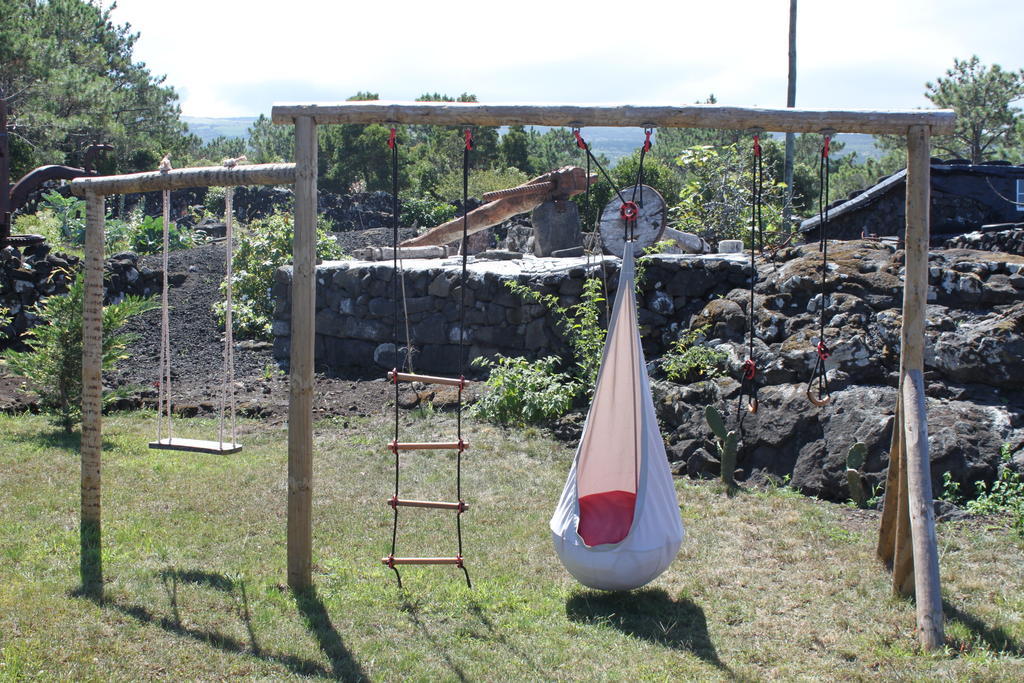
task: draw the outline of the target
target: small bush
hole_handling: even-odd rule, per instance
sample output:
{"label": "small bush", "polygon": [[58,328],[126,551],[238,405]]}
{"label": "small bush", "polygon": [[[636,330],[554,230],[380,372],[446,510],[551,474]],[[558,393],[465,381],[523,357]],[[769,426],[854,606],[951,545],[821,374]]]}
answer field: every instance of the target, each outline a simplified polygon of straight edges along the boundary
{"label": "small bush", "polygon": [[[273,304],[271,293],[275,272],[278,267],[291,263],[292,259],[293,220],[291,214],[276,213],[266,218],[255,220],[237,234],[233,265],[234,274],[233,289],[233,317],[235,333],[243,337],[269,339],[271,335]],[[317,230],[317,257],[323,259],[336,259],[344,256],[334,237],[320,224]],[[214,310],[223,326],[224,320],[224,303],[222,299],[214,304]],[[225,293],[226,283],[221,282],[221,293]]]}
{"label": "small bush", "polygon": [[410,197],[401,200],[400,225],[408,227],[434,227],[454,218],[456,213],[456,207],[448,202],[426,198]]}
{"label": "small bush", "polygon": [[[125,236],[129,240],[132,249],[141,254],[149,254],[162,253],[163,247],[163,224],[162,217],[150,216],[143,216],[136,225],[129,221]],[[197,245],[198,241],[194,231],[171,222],[168,227],[168,234],[169,250],[173,251],[192,248]]]}
{"label": "small bush", "polygon": [[1008,443],[1001,447],[1002,464],[997,478],[990,490],[984,481],[976,482],[976,499],[968,501],[966,506],[968,511],[975,514],[997,514],[1006,513],[1011,516],[1014,529],[1018,535],[1024,538],[1024,477],[1009,466],[1012,454]]}
{"label": "small bush", "polygon": [[[33,309],[42,322],[26,334],[32,350],[23,352],[8,351],[3,361],[14,373],[29,380],[32,388],[39,395],[41,406],[54,414],[56,422],[68,433],[79,422],[82,390],[82,312],[84,289],[84,278],[80,273],[73,281],[67,294],[52,296]],[[102,370],[108,371],[114,370],[118,361],[124,358],[123,351],[132,338],[126,333],[115,334],[130,318],[157,307],[155,300],[129,296],[118,303],[105,306],[103,312]]]}
{"label": "small bush", "polygon": [[[517,186],[526,183],[530,177],[516,168],[475,170],[470,173],[468,190],[470,197],[480,197],[485,193]],[[461,169],[448,173],[441,177],[433,189],[437,196],[444,200],[461,200],[463,195],[463,177]]]}
{"label": "small bush", "polygon": [[579,303],[569,306],[560,305],[556,296],[542,294],[524,285],[511,281],[505,283],[510,290],[528,302],[541,303],[552,313],[556,324],[566,339],[572,352],[575,365],[570,375],[579,382],[577,386],[589,396],[595,387],[607,331],[601,324],[600,318],[605,299],[599,277],[585,279]]}
{"label": "small bush", "polygon": [[478,358],[473,361],[474,366],[490,368],[490,374],[485,383],[486,389],[482,396],[472,408],[472,414],[483,419],[500,424],[520,426],[539,423],[559,417],[568,412],[578,391],[577,383],[566,374],[557,371],[558,358],[551,356],[535,361],[517,357],[498,356],[495,360]]}
{"label": "small bush", "polygon": [[722,366],[727,358],[727,353],[703,344],[708,328],[705,326],[682,333],[669,351],[662,356],[661,365],[670,381],[681,383],[688,383],[711,379],[722,374]]}

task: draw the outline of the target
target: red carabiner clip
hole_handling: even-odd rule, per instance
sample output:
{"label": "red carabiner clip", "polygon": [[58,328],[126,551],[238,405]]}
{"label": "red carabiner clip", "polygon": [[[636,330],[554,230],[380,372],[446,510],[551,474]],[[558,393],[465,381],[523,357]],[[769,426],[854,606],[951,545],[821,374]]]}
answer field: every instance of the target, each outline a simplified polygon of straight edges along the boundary
{"label": "red carabiner clip", "polygon": [[620,215],[623,220],[628,221],[634,221],[638,217],[639,209],[636,203],[632,201],[625,201],[620,208]]}

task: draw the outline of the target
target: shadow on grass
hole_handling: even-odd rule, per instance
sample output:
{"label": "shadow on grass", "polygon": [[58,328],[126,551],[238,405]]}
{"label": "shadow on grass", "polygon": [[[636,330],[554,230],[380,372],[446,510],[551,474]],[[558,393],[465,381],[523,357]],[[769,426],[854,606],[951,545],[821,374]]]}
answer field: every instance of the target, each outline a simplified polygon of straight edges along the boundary
{"label": "shadow on grass", "polygon": [[531,657],[529,653],[508,640],[500,626],[496,626],[481,607],[477,604],[472,604],[469,609],[471,614],[487,629],[489,637],[492,641],[503,646],[524,665],[531,675],[525,676],[526,679],[540,680],[550,675],[550,671],[546,671]]}
{"label": "shadow on grass", "polygon": [[649,588],[628,592],[584,591],[573,596],[566,602],[566,612],[569,619],[580,623],[611,626],[627,634],[678,650],[689,652],[704,661],[724,671],[730,670],[719,658],[709,635],[704,611],[689,599],[673,599],[664,589]]}
{"label": "shadow on grass", "polygon": [[965,612],[943,599],[943,610],[945,617],[948,621],[957,621],[967,628],[974,636],[984,643],[991,652],[998,654],[1016,657],[1024,657],[1024,647],[1002,628],[989,626],[977,616]]}
{"label": "shadow on grass", "polygon": [[[32,443],[43,447],[74,451],[79,451],[81,440],[80,430],[77,429],[69,433],[58,427],[53,428],[30,434],[13,434],[9,436],[12,440],[24,443]],[[105,442],[104,447],[109,446]]]}
{"label": "shadow on grass", "polygon": [[312,587],[304,591],[292,593],[299,611],[305,619],[307,629],[316,637],[319,647],[330,660],[333,676],[338,679],[356,681],[366,679],[366,675],[359,664],[345,646],[343,641],[333,624],[325,607],[315,588]]}
{"label": "shadow on grass", "polygon": [[418,604],[409,598],[407,593],[402,589],[403,598],[399,606],[400,610],[406,613],[416,630],[432,645],[434,649],[441,657],[458,680],[464,682],[469,680],[464,670],[449,654],[447,646],[441,643],[437,637],[423,621],[420,617]]}
{"label": "shadow on grass", "polygon": [[[173,635],[193,640],[199,645],[213,647],[225,652],[252,656],[267,662],[278,664],[299,675],[350,680],[365,678],[353,660],[350,669],[356,673],[349,674],[339,668],[331,656],[333,672],[318,662],[297,656],[270,652],[260,646],[252,626],[245,583],[220,574],[197,570],[170,570],[161,571],[159,575],[169,598],[171,617],[156,614],[144,605],[128,604],[79,590],[72,594],[76,597],[83,597],[90,600],[102,608],[108,608],[134,619],[143,624],[155,626]],[[181,620],[178,601],[178,588],[181,583],[207,587],[228,594],[235,603],[231,612],[240,616],[248,632],[248,640],[238,639],[214,629],[207,629],[185,625]]]}
{"label": "shadow on grass", "polygon": [[[69,434],[57,426],[47,430],[31,434],[10,434],[8,439],[21,443],[30,443],[42,447],[58,449],[72,452],[76,454],[80,452],[81,442],[81,434],[79,428]],[[101,448],[106,451],[113,449],[117,446],[114,441],[103,437]]]}

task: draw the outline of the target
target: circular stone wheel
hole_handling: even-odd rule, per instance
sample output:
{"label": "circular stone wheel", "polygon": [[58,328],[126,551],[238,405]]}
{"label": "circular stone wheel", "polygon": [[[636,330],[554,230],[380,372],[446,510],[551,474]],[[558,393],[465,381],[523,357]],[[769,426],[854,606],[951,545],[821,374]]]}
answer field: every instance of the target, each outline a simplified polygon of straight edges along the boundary
{"label": "circular stone wheel", "polygon": [[634,252],[638,256],[643,250],[656,244],[663,235],[666,223],[666,205],[661,195],[652,187],[645,185],[622,188],[604,208],[600,217],[599,228],[605,253],[621,257],[624,251],[625,233],[624,221],[620,214],[622,203],[620,196],[627,201],[634,200],[638,206],[639,210],[636,222]]}

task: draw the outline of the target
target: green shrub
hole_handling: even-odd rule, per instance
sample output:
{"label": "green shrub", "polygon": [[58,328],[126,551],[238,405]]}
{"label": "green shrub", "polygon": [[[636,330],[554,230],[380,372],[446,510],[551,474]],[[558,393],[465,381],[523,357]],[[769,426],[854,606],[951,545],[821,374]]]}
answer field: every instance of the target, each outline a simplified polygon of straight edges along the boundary
{"label": "green shrub", "polygon": [[[127,222],[125,237],[129,242],[132,249],[141,254],[149,254],[162,253],[163,245],[163,224],[162,217],[152,216],[143,216],[137,223]],[[194,231],[171,222],[168,227],[168,234],[169,250],[173,251],[192,248],[199,243]]]}
{"label": "green shrub", "polygon": [[1010,468],[1011,452],[1009,444],[1004,444],[1001,448],[1001,456],[1002,462],[997,479],[993,483],[990,490],[985,481],[976,482],[976,498],[968,501],[966,506],[968,511],[975,514],[997,514],[1006,513],[1011,516],[1013,526],[1017,534],[1024,539],[1024,476]]}
{"label": "green shrub", "polygon": [[552,355],[536,361],[518,357],[499,356],[493,360],[479,357],[473,361],[473,366],[490,368],[490,374],[485,383],[487,389],[472,408],[472,414],[483,419],[505,425],[519,426],[539,423],[559,417],[568,412],[577,393],[576,381],[556,369],[560,361]]}
{"label": "green shrub", "polygon": [[43,195],[43,207],[51,211],[58,221],[58,231],[61,242],[80,246],[84,244],[85,236],[85,224],[86,204],[85,200],[72,196],[65,197],[55,191],[50,191]]}
{"label": "green shrub", "polygon": [[[82,311],[84,288],[84,278],[80,273],[73,281],[67,294],[52,296],[32,309],[42,322],[27,333],[31,350],[23,352],[7,351],[3,361],[12,372],[29,380],[31,387],[39,396],[42,409],[52,412],[57,423],[69,433],[79,421],[82,390]],[[129,296],[119,303],[105,306],[103,312],[102,370],[108,371],[114,370],[118,361],[124,358],[123,352],[132,337],[125,333],[115,333],[132,317],[157,307],[155,300]]]}
{"label": "green shrub", "polygon": [[569,345],[573,357],[574,367],[570,374],[578,382],[578,386],[589,396],[593,392],[599,370],[607,331],[601,324],[600,317],[605,299],[600,278],[592,277],[585,280],[579,303],[569,306],[561,306],[556,296],[538,292],[525,285],[512,281],[504,283],[512,292],[520,296],[526,301],[544,305],[553,315],[554,321]]}
{"label": "green shrub", "polygon": [[[516,168],[473,170],[469,176],[469,196],[479,198],[485,193],[508,188],[523,184],[529,180],[529,176]],[[463,195],[463,179],[461,167],[456,171],[451,171],[440,178],[432,190],[441,200],[461,200]]]}
{"label": "green shrub", "polygon": [[51,209],[40,208],[33,214],[24,214],[16,216],[13,220],[12,233],[17,234],[37,234],[43,236],[50,244],[58,244],[62,243],[60,227],[61,222]]}
{"label": "green shrub", "polygon": [[[252,221],[248,226],[239,230],[237,234],[233,263],[233,317],[235,333],[243,337],[269,339],[271,334],[273,303],[271,296],[274,274],[278,267],[292,263],[293,218],[290,213],[276,213],[268,217]],[[317,229],[317,257],[321,259],[335,259],[344,257],[341,248],[321,222]],[[214,310],[222,326],[224,321],[224,300],[214,303]],[[226,290],[226,283],[222,282],[220,290],[223,295]]]}
{"label": "green shrub", "polygon": [[401,226],[434,227],[454,218],[456,213],[456,207],[449,202],[436,200],[428,198],[410,197],[401,200],[400,221]]}
{"label": "green shrub", "polygon": [[683,333],[661,359],[661,365],[670,381],[681,383],[688,383],[711,379],[722,374],[722,367],[727,358],[727,353],[703,344],[708,327],[704,326]]}

